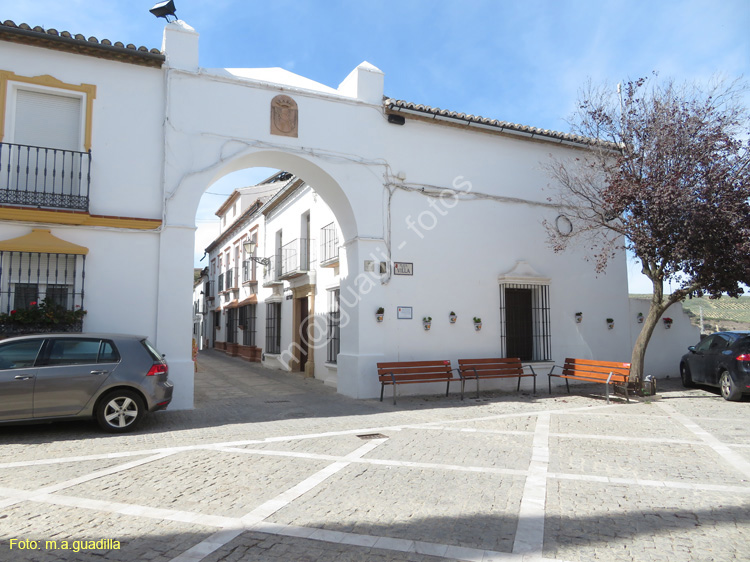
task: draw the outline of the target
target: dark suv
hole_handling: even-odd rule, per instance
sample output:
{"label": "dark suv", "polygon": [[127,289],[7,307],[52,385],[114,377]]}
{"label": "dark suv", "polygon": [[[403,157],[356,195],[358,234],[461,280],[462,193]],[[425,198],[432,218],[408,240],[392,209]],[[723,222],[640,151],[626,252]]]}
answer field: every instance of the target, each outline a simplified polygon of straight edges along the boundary
{"label": "dark suv", "polygon": [[685,387],[693,387],[696,383],[720,388],[723,398],[727,400],[740,400],[744,393],[750,393],[750,331],[734,331],[730,332],[717,332],[706,337],[696,345],[688,347],[689,353],[684,355],[681,360],[680,369],[682,382]]}
{"label": "dark suv", "polygon": [[47,334],[12,338],[0,341],[0,422],[39,421],[70,418],[95,418],[104,430],[117,433],[134,429],[142,419],[145,413],[166,408],[172,398],[173,386],[168,379],[168,365],[162,356],[144,336],[86,333],[72,334]]}

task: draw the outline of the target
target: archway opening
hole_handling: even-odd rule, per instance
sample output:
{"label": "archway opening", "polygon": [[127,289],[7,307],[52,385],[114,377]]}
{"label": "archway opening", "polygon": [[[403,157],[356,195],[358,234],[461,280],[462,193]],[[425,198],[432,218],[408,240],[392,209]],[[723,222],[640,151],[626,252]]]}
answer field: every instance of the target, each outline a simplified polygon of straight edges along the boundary
{"label": "archway opening", "polygon": [[[293,160],[266,156],[259,161],[278,164],[285,160],[283,168],[272,168],[268,165],[243,167],[241,163],[233,162],[216,174],[201,197],[196,212],[196,229],[194,253],[193,334],[195,351],[212,349],[271,368],[300,372],[335,387],[338,382],[338,356],[341,349],[340,287],[347,271],[343,248],[344,234],[339,215],[343,214],[347,229],[352,230],[351,208],[340,187],[324,172],[313,166],[297,165]],[[317,177],[322,187],[301,174],[306,173]],[[243,165],[257,161],[250,157]]]}

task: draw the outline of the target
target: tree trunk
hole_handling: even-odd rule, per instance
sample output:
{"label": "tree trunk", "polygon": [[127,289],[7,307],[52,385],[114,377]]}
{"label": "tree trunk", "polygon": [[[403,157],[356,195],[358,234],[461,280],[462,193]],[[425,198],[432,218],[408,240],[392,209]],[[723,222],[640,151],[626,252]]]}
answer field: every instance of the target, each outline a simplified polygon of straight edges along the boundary
{"label": "tree trunk", "polygon": [[643,375],[645,354],[648,343],[659,320],[666,309],[663,305],[656,305],[652,302],[650,310],[644,321],[642,329],[635,342],[632,352],[631,358],[630,381],[635,383],[637,388],[641,387],[643,379]]}

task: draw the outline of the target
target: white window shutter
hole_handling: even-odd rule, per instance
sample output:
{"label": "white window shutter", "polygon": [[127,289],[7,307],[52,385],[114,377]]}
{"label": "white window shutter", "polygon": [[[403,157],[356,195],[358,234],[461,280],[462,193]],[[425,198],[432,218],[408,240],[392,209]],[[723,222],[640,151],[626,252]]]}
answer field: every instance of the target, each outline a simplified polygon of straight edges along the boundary
{"label": "white window shutter", "polygon": [[76,151],[82,150],[80,137],[81,131],[82,99],[77,97],[64,96],[29,90],[18,89],[16,99],[16,111],[14,133],[14,142],[19,144]]}

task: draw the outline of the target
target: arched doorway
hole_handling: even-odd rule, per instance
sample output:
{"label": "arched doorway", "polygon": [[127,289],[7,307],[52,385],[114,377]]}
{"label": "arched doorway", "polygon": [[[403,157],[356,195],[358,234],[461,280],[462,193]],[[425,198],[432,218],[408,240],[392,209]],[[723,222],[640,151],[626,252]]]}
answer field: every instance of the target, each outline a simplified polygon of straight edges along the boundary
{"label": "arched doorway", "polygon": [[[170,343],[177,345],[175,326],[183,323],[180,318],[189,307],[177,305],[176,295],[182,291],[174,289],[178,283],[189,289],[192,244],[189,238],[195,231],[184,227],[188,220],[193,221],[201,196],[220,178],[234,171],[258,165],[286,170],[314,188],[315,196],[322,198],[334,214],[341,233],[341,245],[345,247],[347,257],[357,256],[363,245],[373,245],[373,240],[360,241],[351,201],[338,181],[320,163],[297,155],[265,151],[248,151],[203,171],[185,176],[168,201],[165,227],[162,233],[162,255],[159,272],[159,317],[157,335],[161,349],[168,350]],[[315,282],[306,278],[287,280],[285,287],[256,304],[263,307],[261,329],[269,329],[268,315],[273,314],[273,309],[290,299],[291,311],[279,320],[283,329],[293,335],[285,348],[269,354],[271,360],[278,356],[279,367],[302,371],[309,375],[314,374],[315,362],[325,360],[326,348],[314,350],[309,341],[320,331],[320,323],[311,322],[310,318],[328,314],[334,306],[338,310],[339,302],[332,303],[333,291],[326,292],[324,299],[316,298]],[[340,332],[337,377],[333,379],[339,391],[354,396],[372,395],[372,389],[363,392],[357,378],[362,340],[352,320],[356,313],[353,309],[347,316],[348,322]],[[176,395],[177,407],[190,407],[192,403],[192,363],[175,358],[172,350],[170,364],[177,382],[186,387],[183,401]],[[349,287],[349,293],[358,295],[358,300],[374,298],[377,291],[369,286],[365,295],[355,284],[356,277],[347,270],[340,273],[340,285],[335,288],[335,298]],[[230,329],[237,324],[237,312],[217,313],[224,314],[219,321],[209,321],[209,326],[217,325],[218,331]],[[271,255],[269,244],[283,246],[286,241],[274,239],[275,233],[269,230],[260,238],[266,246],[265,255]],[[301,215],[300,229],[307,228],[307,234],[299,238],[311,240],[309,212]],[[378,344],[368,337],[366,346]],[[183,325],[192,326],[189,318]],[[185,272],[178,280],[179,271]],[[183,303],[191,301],[189,295]],[[228,345],[238,345],[235,340]]]}

